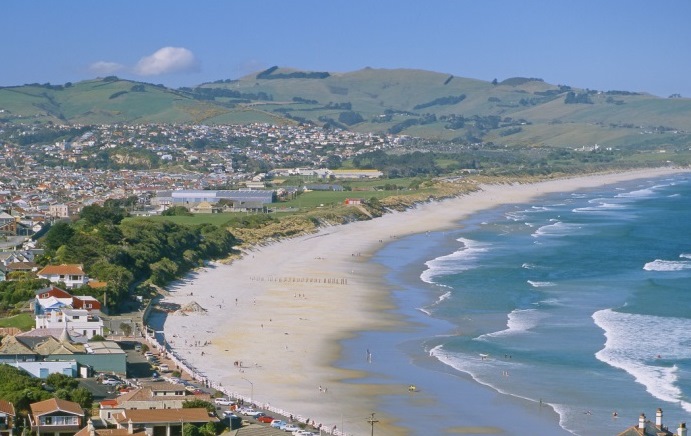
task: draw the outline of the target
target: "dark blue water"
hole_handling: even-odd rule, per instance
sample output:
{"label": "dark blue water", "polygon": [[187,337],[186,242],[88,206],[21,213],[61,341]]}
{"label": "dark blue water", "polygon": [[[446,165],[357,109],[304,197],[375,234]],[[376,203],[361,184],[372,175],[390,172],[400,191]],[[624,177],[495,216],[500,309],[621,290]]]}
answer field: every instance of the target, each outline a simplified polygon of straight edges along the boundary
{"label": "dark blue water", "polygon": [[[476,381],[499,392],[552,406],[559,414],[561,427],[578,435],[616,434],[636,422],[641,411],[654,420],[655,408],[664,408],[666,424],[673,428],[691,415],[691,182],[684,176],[663,179],[631,182],[581,192],[550,195],[525,205],[505,207],[480,213],[463,222],[458,230],[412,237],[390,245],[376,257],[392,271],[391,280],[399,287],[405,278],[412,287],[425,290],[427,297],[417,301],[400,297],[402,306],[412,301],[437,324],[436,333],[445,325],[445,334],[435,334],[402,347],[415,365],[415,353],[431,355],[448,371],[469,374]],[[406,276],[412,258],[424,271],[421,276]],[[414,242],[416,249],[404,248]]]}

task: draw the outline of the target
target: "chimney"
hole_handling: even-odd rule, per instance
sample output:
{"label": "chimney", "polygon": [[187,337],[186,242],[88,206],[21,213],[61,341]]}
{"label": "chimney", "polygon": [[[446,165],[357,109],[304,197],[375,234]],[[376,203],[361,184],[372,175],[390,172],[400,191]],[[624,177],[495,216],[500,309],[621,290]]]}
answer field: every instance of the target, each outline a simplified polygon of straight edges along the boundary
{"label": "chimney", "polygon": [[641,413],[640,417],[639,415],[639,419],[638,428],[641,429],[645,429],[645,424],[646,418],[644,413]]}
{"label": "chimney", "polygon": [[95,436],[95,429],[93,425],[91,418],[90,417],[87,423],[87,429],[89,433],[89,436]]}
{"label": "chimney", "polygon": [[656,420],[655,424],[657,428],[661,429],[663,424],[662,423],[662,419],[663,413],[661,408],[658,408],[656,412]]}
{"label": "chimney", "polygon": [[128,434],[134,434],[134,430],[132,421],[130,418],[128,421]]}
{"label": "chimney", "polygon": [[677,431],[677,436],[687,436],[687,432],[686,425],[683,421],[682,424],[681,422]]}

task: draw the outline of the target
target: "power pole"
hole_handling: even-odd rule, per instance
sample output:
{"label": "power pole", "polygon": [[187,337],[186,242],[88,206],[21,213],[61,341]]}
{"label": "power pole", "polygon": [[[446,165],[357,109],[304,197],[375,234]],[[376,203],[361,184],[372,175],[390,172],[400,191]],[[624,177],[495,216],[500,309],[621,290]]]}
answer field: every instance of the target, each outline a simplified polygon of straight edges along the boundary
{"label": "power pole", "polygon": [[374,424],[379,422],[379,421],[374,419],[374,417],[375,413],[371,413],[371,417],[366,421],[369,422],[371,426],[371,435],[373,436],[374,434]]}

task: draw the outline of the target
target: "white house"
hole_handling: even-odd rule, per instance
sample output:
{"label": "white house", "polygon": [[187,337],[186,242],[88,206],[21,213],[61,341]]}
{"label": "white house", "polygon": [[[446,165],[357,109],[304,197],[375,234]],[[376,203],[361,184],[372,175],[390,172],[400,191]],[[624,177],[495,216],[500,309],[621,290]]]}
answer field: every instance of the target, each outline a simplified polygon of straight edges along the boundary
{"label": "white house", "polygon": [[82,286],[88,283],[89,279],[83,270],[82,265],[76,264],[63,264],[59,265],[48,265],[36,274],[40,278],[48,279],[53,283],[57,283],[64,282],[67,288],[73,288]]}
{"label": "white house", "polygon": [[36,315],[35,320],[36,322],[35,329],[58,328],[67,328],[68,332],[73,332],[85,336],[90,339],[95,335],[103,336],[103,320],[99,317],[83,309],[71,309],[63,308],[46,314]]}

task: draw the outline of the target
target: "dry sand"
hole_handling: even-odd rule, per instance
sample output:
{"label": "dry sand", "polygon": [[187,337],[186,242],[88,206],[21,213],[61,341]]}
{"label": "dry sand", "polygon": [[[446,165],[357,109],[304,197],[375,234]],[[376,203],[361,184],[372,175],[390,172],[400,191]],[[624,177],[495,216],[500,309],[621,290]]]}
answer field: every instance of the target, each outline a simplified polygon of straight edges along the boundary
{"label": "dry sand", "polygon": [[[360,416],[364,418],[348,425],[347,434],[369,434],[370,427],[364,420],[376,407],[378,396],[389,393],[392,387],[344,383],[360,374],[334,367],[333,362],[340,357],[340,341],[360,331],[403,328],[402,322],[385,312],[391,306],[390,295],[380,267],[367,261],[375,251],[394,238],[410,234],[455,227],[465,217],[475,212],[504,204],[524,203],[538,196],[555,192],[566,192],[623,181],[661,176],[682,171],[678,169],[656,169],[570,178],[523,185],[483,185],[481,191],[445,201],[424,204],[406,212],[389,214],[373,220],[326,228],[315,234],[291,239],[254,249],[230,265],[213,264],[171,287],[167,301],[183,304],[195,301],[208,311],[204,313],[168,316],[164,329],[167,339],[175,351],[227,391],[241,394],[259,404],[267,404],[322,423],[329,428],[341,426],[343,416]],[[404,434],[386,415],[377,413],[379,434]]]}

